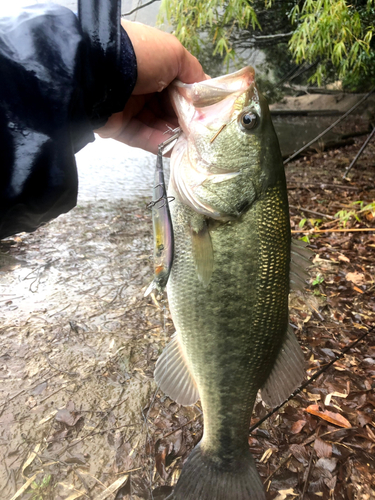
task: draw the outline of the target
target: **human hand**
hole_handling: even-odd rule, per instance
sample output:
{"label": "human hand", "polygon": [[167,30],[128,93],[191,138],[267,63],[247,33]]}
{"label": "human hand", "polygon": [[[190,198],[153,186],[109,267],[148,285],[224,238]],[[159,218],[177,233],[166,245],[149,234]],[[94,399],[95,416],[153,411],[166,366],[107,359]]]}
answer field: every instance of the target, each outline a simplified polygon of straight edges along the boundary
{"label": "human hand", "polygon": [[178,125],[177,118],[171,104],[166,87],[176,78],[185,83],[193,83],[207,79],[198,60],[188,52],[174,36],[148,26],[139,23],[122,20],[122,24],[132,43],[137,60],[138,75],[136,84],[132,94],[123,111],[112,115],[104,126],[95,131],[103,138],[112,138],[134,147],[138,147],[156,154],[159,145],[169,137],[164,134],[168,127],[174,128]]}

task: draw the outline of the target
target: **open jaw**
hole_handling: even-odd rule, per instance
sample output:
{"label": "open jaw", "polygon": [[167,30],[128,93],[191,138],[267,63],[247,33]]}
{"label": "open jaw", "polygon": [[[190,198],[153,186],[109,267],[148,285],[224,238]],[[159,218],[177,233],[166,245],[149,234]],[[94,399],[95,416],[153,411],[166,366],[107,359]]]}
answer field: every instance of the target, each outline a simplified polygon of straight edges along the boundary
{"label": "open jaw", "polygon": [[249,66],[234,73],[216,78],[192,84],[186,84],[176,80],[171,87],[170,94],[173,106],[179,119],[180,126],[186,135],[191,127],[193,121],[197,122],[204,126],[208,127],[212,123],[227,124],[233,112],[233,106],[240,95],[247,91],[255,83],[255,73],[253,68]]}

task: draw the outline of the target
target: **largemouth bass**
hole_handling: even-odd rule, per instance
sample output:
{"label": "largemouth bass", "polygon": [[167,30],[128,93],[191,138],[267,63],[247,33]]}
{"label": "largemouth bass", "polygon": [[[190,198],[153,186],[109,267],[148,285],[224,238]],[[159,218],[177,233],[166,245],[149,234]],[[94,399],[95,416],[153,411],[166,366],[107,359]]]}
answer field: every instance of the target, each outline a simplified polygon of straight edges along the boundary
{"label": "largemouth bass", "polygon": [[176,82],[170,94],[183,132],[173,151],[171,161],[171,177],[168,194],[175,199],[170,205],[174,231],[174,260],[167,288],[168,298],[176,333],[156,364],[155,377],[162,390],[181,405],[192,405],[200,398],[204,416],[204,436],[188,458],[171,498],[178,500],[265,500],[265,493],[248,446],[248,433],[251,415],[258,390],[269,405],[276,405],[290,395],[303,379],[303,354],[292,331],[288,326],[288,302],[291,255],[296,264],[293,274],[294,282],[302,286],[305,278],[302,269],[308,261],[304,248],[297,245],[292,254],[286,184],[281,154],[266,101],[259,92],[254,81],[254,70],[248,67],[236,73],[192,85]]}

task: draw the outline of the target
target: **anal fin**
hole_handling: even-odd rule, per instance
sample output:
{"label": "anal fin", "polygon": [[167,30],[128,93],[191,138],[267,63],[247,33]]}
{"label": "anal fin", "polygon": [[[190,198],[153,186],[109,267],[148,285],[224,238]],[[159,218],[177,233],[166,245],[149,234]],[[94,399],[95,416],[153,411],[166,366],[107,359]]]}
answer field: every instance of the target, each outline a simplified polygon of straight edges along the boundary
{"label": "anal fin", "polygon": [[288,398],[301,383],[305,375],[304,362],[304,355],[291,326],[289,324],[286,336],[272,370],[261,390],[261,396],[264,402],[269,406],[274,407],[280,404]]}
{"label": "anal fin", "polygon": [[185,406],[192,405],[199,399],[199,393],[194,379],[187,364],[186,358],[176,332],[167,345],[159,358],[156,364],[154,375],[156,383],[160,386],[161,390],[169,397],[178,403]]}

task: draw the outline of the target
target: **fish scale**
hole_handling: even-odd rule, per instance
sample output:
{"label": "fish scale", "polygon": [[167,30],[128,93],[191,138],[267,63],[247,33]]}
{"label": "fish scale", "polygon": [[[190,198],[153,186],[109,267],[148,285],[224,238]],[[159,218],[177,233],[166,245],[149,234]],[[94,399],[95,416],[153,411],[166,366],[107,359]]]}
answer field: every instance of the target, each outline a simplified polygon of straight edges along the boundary
{"label": "fish scale", "polygon": [[[281,188],[273,189],[238,221],[225,224],[211,232],[211,236],[215,260],[215,269],[209,285],[205,287],[200,283],[195,271],[195,265],[191,247],[187,243],[186,235],[188,231],[191,210],[177,201],[171,205],[171,216],[180,222],[175,227],[175,261],[168,286],[168,294],[174,323],[189,359],[192,374],[198,385],[205,419],[205,433],[201,447],[222,457],[239,455],[247,444],[244,438],[248,434],[249,421],[256,394],[261,385],[260,370],[262,378],[266,378],[274,362],[287,327],[287,309],[289,254],[287,250],[290,232],[285,200],[281,199]],[[286,249],[279,252],[281,245]],[[267,359],[263,358],[267,350]]]}

